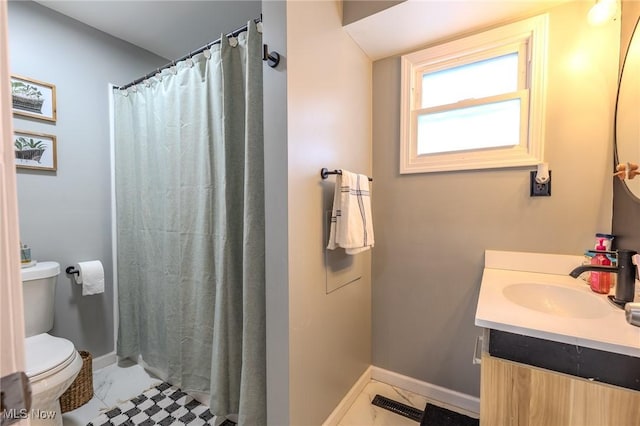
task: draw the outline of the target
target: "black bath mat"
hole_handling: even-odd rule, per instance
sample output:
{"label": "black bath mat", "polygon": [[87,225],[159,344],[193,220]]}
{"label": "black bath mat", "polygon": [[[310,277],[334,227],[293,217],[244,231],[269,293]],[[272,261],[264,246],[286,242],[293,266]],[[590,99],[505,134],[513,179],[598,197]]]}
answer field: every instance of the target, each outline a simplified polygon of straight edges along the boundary
{"label": "black bath mat", "polygon": [[421,426],[479,426],[479,420],[432,404],[427,403],[425,410],[420,423]]}
{"label": "black bath mat", "polygon": [[[158,385],[102,414],[90,422],[87,426],[120,426],[141,425],[146,426],[159,425],[163,426],[176,425],[203,426],[214,426],[216,419],[209,409],[178,388],[165,382]],[[232,426],[237,424],[229,420],[225,420],[220,426]]]}

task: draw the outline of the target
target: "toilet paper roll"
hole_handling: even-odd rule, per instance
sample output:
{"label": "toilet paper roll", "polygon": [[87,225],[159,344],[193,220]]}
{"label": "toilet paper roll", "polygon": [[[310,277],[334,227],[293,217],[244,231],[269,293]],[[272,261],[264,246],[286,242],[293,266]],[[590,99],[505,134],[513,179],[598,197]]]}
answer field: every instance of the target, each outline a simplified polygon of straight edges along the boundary
{"label": "toilet paper roll", "polygon": [[77,284],[82,284],[83,288],[82,293],[83,296],[97,294],[104,292],[104,271],[102,263],[98,260],[92,261],[80,262],[75,265],[76,270],[80,273],[74,276]]}

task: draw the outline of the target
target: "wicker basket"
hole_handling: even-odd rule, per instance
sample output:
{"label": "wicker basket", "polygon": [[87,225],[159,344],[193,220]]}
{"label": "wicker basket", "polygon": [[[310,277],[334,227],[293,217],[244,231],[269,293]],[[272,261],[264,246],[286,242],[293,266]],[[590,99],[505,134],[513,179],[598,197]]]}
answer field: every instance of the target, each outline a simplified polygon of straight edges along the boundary
{"label": "wicker basket", "polygon": [[75,409],[87,403],[93,396],[94,392],[93,388],[92,369],[92,356],[89,352],[83,351],[79,351],[83,362],[80,372],[71,385],[59,399],[62,413],[64,413]]}

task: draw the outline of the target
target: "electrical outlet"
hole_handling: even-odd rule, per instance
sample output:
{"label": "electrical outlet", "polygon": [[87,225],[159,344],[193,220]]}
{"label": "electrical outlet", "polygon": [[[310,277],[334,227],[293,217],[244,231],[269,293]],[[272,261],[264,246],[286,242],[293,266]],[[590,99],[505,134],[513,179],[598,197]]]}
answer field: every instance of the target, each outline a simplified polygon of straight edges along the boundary
{"label": "electrical outlet", "polygon": [[551,196],[551,171],[549,171],[549,180],[545,183],[538,183],[535,178],[538,171],[530,171],[530,197],[545,196]]}

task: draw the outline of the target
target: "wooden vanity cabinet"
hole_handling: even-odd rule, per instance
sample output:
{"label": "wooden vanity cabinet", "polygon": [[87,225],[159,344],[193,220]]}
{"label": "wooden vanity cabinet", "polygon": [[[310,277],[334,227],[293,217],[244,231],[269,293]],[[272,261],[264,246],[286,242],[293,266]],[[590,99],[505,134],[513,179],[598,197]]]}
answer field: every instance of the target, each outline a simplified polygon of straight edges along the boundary
{"label": "wooden vanity cabinet", "polygon": [[631,426],[640,425],[640,392],[585,379],[494,357],[485,352],[482,356],[481,371],[481,391],[480,426],[500,426],[504,425],[533,426]]}

